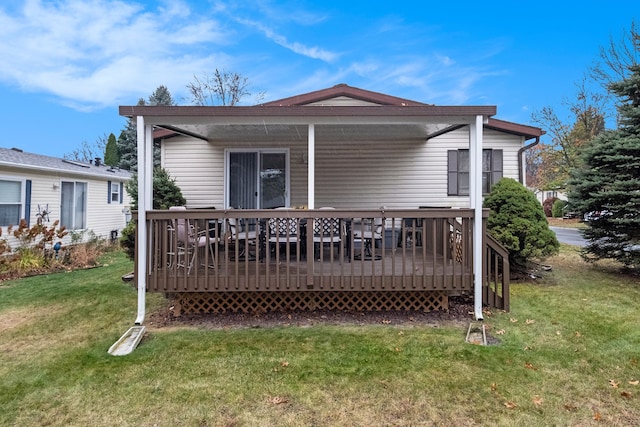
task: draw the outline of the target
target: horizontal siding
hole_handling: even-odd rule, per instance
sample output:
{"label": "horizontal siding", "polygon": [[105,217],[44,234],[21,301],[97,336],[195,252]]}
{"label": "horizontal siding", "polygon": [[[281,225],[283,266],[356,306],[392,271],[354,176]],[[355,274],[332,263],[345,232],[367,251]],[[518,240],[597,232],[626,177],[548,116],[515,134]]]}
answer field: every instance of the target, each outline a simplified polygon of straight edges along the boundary
{"label": "horizontal siding", "polygon": [[311,103],[305,105],[316,106],[379,106],[380,104],[357,99],[345,96],[341,96],[333,98]]}
{"label": "horizontal siding", "polygon": [[162,165],[167,170],[178,186],[187,200],[187,206],[191,208],[206,207],[222,208],[224,204],[224,147],[215,146],[205,141],[184,137],[176,137],[162,142]]}
{"label": "horizontal siding", "polygon": [[[341,208],[414,208],[420,206],[434,206],[469,207],[468,197],[447,197],[447,149],[469,149],[469,131],[467,127],[432,139],[428,141],[353,142],[347,141],[324,141],[316,138],[315,207],[330,206]],[[184,137],[167,139],[163,144],[163,163],[180,187],[190,207],[224,206],[224,144],[214,144]],[[235,142],[229,145],[237,149],[290,148],[290,206],[307,205],[307,165],[305,158],[307,139],[296,142]],[[504,176],[518,179],[517,153],[523,142],[521,137],[496,131],[486,130],[484,136],[484,148],[504,149]]]}
{"label": "horizontal siding", "polygon": [[[24,180],[28,179],[32,180],[31,210],[28,214],[31,226],[37,222],[38,207],[45,209],[48,205],[50,222],[44,224],[48,226],[60,218],[61,198],[61,188],[60,183],[64,181],[83,182],[87,183],[88,198],[87,203],[87,231],[91,230],[97,236],[108,239],[112,230],[118,230],[118,235],[127,223],[122,209],[130,207],[130,198],[125,189],[123,196],[123,203],[107,203],[108,185],[106,180],[84,179],[63,174],[46,174],[31,171],[27,174],[17,170],[9,171],[2,169],[0,173],[1,177],[12,177]],[[70,235],[63,238],[63,244],[67,244],[72,240]],[[8,241],[12,247],[16,246],[17,242],[12,238]]]}

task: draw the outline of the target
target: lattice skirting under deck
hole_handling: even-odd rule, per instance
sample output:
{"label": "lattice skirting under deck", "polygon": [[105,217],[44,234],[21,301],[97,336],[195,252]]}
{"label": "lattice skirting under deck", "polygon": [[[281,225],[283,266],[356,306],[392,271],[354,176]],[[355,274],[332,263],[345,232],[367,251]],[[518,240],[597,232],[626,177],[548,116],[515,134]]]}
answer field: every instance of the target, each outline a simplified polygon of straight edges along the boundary
{"label": "lattice skirting under deck", "polygon": [[381,311],[402,310],[431,311],[448,309],[448,296],[446,292],[433,291],[379,292],[307,292],[301,291],[284,293],[262,292],[206,293],[181,293],[169,295],[173,308],[174,317],[184,314],[225,313],[235,312],[252,313],[260,313],[276,311],[294,311],[333,310],[356,311]]}

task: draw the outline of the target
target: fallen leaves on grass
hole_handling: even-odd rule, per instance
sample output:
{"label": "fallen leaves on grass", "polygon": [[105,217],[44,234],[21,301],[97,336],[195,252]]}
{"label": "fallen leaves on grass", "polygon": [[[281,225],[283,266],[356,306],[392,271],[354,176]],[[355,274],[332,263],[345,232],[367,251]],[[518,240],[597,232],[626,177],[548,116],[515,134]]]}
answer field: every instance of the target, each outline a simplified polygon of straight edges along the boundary
{"label": "fallen leaves on grass", "polygon": [[532,363],[526,362],[525,364],[525,368],[536,371],[538,369],[531,364]]}
{"label": "fallen leaves on grass", "polygon": [[508,401],[504,403],[504,406],[508,408],[509,409],[513,409],[517,407],[517,404],[511,401]]}
{"label": "fallen leaves on grass", "polygon": [[544,399],[537,395],[535,395],[532,400],[533,404],[536,406],[540,406],[543,404],[544,400]]}
{"label": "fallen leaves on grass", "polygon": [[613,380],[609,380],[609,384],[614,388],[618,388],[619,384],[619,382],[616,382],[616,381],[612,379]]}
{"label": "fallen leaves on grass", "polygon": [[289,362],[287,361],[282,361],[281,364],[282,367],[287,367],[289,366]]}
{"label": "fallen leaves on grass", "polygon": [[575,404],[571,403],[567,403],[564,405],[564,409],[570,412],[576,411],[577,410],[577,406]]}
{"label": "fallen leaves on grass", "polygon": [[288,399],[286,397],[278,396],[274,396],[269,398],[269,402],[275,405],[278,405],[288,403]]}
{"label": "fallen leaves on grass", "polygon": [[630,399],[632,396],[630,392],[624,391],[622,393],[621,391],[621,396],[625,398]]}
{"label": "fallen leaves on grass", "polygon": [[601,414],[599,412],[595,412],[593,416],[593,420],[598,421],[600,421],[602,418]]}
{"label": "fallen leaves on grass", "polygon": [[503,329],[496,331],[496,334],[499,335],[503,335],[505,334],[505,330]]}
{"label": "fallen leaves on grass", "polygon": [[638,380],[634,380],[636,381],[629,381],[628,383],[631,385],[636,385],[640,384],[640,381]]}
{"label": "fallen leaves on grass", "polygon": [[510,318],[510,322],[513,323],[517,323],[518,321],[518,320],[514,318]]}
{"label": "fallen leaves on grass", "polygon": [[525,323],[528,325],[534,324],[535,322],[535,320],[531,319],[526,319]]}

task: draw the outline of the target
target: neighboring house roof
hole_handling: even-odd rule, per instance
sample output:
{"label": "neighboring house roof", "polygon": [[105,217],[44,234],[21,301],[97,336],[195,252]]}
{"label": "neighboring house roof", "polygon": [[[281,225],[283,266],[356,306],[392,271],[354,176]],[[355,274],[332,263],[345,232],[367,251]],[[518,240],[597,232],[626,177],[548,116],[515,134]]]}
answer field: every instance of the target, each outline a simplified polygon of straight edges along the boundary
{"label": "neighboring house roof", "polygon": [[131,178],[131,172],[112,167],[102,164],[98,165],[53,157],[32,153],[25,152],[15,148],[4,148],[0,147],[0,167],[5,166],[14,168],[18,168],[42,171],[49,171],[53,173],[58,173],[71,174],[104,179],[109,179],[118,178],[122,180],[127,180]]}

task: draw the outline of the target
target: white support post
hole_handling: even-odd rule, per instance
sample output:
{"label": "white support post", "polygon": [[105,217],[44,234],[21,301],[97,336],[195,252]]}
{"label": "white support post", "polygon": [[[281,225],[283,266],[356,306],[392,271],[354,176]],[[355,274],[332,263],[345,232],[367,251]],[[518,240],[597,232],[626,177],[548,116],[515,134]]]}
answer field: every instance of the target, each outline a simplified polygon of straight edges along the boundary
{"label": "white support post", "polygon": [[307,205],[308,209],[315,209],[315,124],[308,124],[308,145],[307,152],[308,184],[308,200]]}
{"label": "white support post", "polygon": [[471,207],[474,211],[473,244],[473,262],[474,284],[474,315],[477,320],[483,320],[482,307],[482,291],[483,249],[483,231],[482,208],[483,203],[482,184],[483,135],[483,116],[477,115],[474,123],[470,123],[470,201]]}
{"label": "white support post", "polygon": [[144,125],[144,117],[137,115],[137,149],[138,171],[138,218],[137,229],[138,253],[136,269],[136,277],[138,289],[138,304],[137,317],[135,321],[136,326],[143,323],[145,315],[146,283],[147,247],[148,234],[146,216],[146,211],[152,207],[152,167],[153,159],[152,136],[152,127]]}

